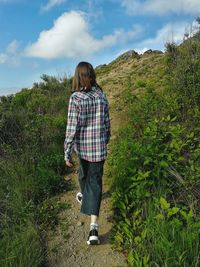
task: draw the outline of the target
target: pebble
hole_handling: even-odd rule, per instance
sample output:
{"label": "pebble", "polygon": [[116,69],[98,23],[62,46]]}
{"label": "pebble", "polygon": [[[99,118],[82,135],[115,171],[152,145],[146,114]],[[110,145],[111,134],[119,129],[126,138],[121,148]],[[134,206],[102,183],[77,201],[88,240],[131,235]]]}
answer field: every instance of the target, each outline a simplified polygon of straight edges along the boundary
{"label": "pebble", "polygon": [[70,259],[71,257],[74,261],[75,259],[75,255],[71,255]]}
{"label": "pebble", "polygon": [[77,222],[77,226],[82,226],[84,223],[82,221],[78,221],[80,222]]}

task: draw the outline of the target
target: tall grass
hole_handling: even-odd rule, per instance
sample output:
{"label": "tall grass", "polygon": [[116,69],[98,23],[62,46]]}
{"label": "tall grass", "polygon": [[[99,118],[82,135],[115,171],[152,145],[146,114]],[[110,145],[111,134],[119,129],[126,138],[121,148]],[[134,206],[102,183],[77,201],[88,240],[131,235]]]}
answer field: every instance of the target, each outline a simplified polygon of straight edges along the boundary
{"label": "tall grass", "polygon": [[58,222],[58,213],[64,208],[68,208],[56,196],[58,193],[68,189],[66,182],[63,178],[63,174],[67,171],[64,161],[63,150],[63,146],[66,122],[65,118],[68,98],[70,93],[68,81],[65,80],[61,82],[47,76],[43,76],[45,82],[39,84],[35,84],[33,90],[28,90],[24,89],[14,96],[2,97],[0,104],[0,131],[1,137],[0,152],[1,156],[0,161],[0,260],[0,266],[5,267],[43,267],[48,265],[46,252],[46,243],[45,239],[47,230],[55,226]]}
{"label": "tall grass", "polygon": [[[200,55],[200,49],[193,49],[200,46],[198,40],[194,39],[183,45],[171,50],[172,46],[168,46],[165,56],[165,72],[166,78],[165,89],[161,91],[154,89],[153,83],[144,87],[142,97],[137,96],[127,88],[127,93],[131,96],[126,98],[127,114],[129,118],[129,125],[119,131],[116,139],[111,142],[111,155],[108,159],[110,180],[112,187],[112,201],[115,224],[113,241],[116,247],[126,253],[129,266],[140,267],[184,267],[188,266],[195,267],[200,266],[199,244],[200,224],[200,184],[199,180],[200,174],[200,128],[197,122],[200,118],[199,101],[199,89],[200,66],[197,62]],[[181,73],[187,73],[187,79],[182,77]],[[193,58],[189,57],[193,50]],[[142,80],[141,76],[140,85]]]}

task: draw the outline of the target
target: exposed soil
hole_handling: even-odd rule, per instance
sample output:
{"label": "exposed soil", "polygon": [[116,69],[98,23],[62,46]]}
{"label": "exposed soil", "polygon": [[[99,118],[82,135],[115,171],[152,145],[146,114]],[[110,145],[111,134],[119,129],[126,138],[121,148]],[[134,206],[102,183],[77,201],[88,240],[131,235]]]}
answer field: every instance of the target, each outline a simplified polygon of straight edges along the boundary
{"label": "exposed soil", "polygon": [[[100,245],[92,246],[88,246],[86,243],[89,231],[90,217],[81,213],[80,212],[80,205],[75,198],[76,194],[79,190],[78,177],[78,165],[76,162],[76,166],[69,175],[65,176],[71,186],[71,190],[68,191],[60,196],[62,202],[66,202],[70,204],[70,208],[63,211],[60,215],[60,222],[55,231],[50,231],[48,234],[48,238],[47,242],[48,246],[48,255],[49,265],[52,267],[83,267],[87,266],[104,267],[123,267],[127,266],[124,255],[122,253],[115,251],[109,239],[112,234],[112,218],[111,201],[108,183],[104,174],[103,179],[103,193],[99,218],[99,236],[101,243]],[[105,162],[104,169],[108,168]]]}
{"label": "exposed soil", "polygon": [[[103,193],[99,218],[99,236],[101,244],[96,246],[88,246],[86,242],[89,234],[90,216],[80,213],[80,205],[75,198],[76,194],[79,190],[78,175],[78,170],[79,166],[77,158],[75,156],[75,166],[70,174],[63,177],[68,181],[72,189],[60,195],[61,201],[69,204],[70,208],[63,211],[60,215],[59,225],[57,226],[55,231],[49,231],[47,238],[47,249],[49,265],[51,267],[84,267],[88,266],[101,267],[127,267],[125,256],[121,253],[115,250],[110,240],[113,225],[112,221],[113,215],[111,205],[111,196],[109,188],[109,181],[106,174],[108,169],[107,160],[104,165],[103,186]],[[104,87],[104,91],[105,91],[109,101],[109,105],[111,125],[111,140],[115,138],[117,130],[124,125],[127,124],[127,118],[124,114],[126,110],[118,105],[120,95],[123,90],[123,87],[111,87],[108,82]],[[108,158],[110,152],[108,146]],[[101,78],[98,79],[101,83]]]}

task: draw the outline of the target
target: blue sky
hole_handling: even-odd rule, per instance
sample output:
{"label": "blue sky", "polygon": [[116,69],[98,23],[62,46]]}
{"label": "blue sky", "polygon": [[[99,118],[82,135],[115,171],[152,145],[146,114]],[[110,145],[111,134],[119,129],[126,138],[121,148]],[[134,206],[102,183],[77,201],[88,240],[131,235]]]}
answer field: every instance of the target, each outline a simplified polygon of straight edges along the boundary
{"label": "blue sky", "polygon": [[75,67],[79,61],[90,61],[94,67],[100,64],[108,63],[127,50],[133,49],[141,53],[148,49],[159,49],[164,51],[164,45],[166,41],[171,41],[173,36],[175,42],[181,42],[184,33],[194,21],[200,10],[200,0],[105,0],[39,0],[35,1],[21,0],[0,0],[0,95],[5,95],[16,92],[24,87],[31,87],[33,83],[39,81],[42,74],[47,74],[56,76],[73,75]]}

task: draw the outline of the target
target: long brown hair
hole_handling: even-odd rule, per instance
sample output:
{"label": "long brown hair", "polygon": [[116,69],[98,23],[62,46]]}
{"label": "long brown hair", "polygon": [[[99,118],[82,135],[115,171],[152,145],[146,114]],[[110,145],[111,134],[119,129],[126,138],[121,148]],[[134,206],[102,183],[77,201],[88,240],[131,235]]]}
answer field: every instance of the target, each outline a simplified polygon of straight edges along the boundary
{"label": "long brown hair", "polygon": [[93,86],[96,86],[100,88],[101,91],[103,89],[97,84],[96,80],[96,76],[95,71],[93,67],[90,63],[86,62],[82,61],[84,62],[80,62],[76,67],[75,72],[73,79],[72,87],[72,91],[82,91],[82,90],[87,92],[90,91]]}

